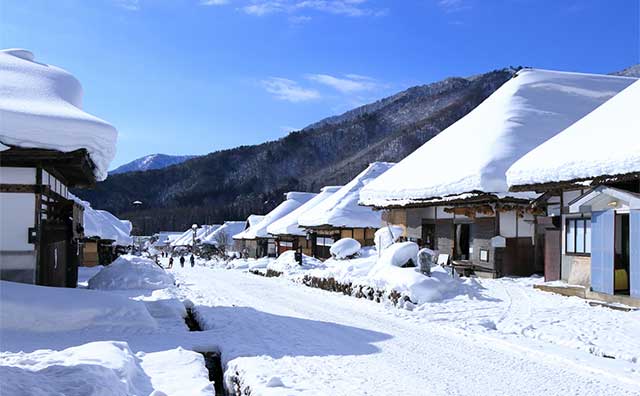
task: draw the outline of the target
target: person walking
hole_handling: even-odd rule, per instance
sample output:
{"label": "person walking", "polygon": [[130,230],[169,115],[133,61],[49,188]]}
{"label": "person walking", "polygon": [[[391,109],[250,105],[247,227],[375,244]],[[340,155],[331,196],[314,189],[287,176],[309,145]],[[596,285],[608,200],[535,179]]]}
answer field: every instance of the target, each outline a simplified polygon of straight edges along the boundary
{"label": "person walking", "polygon": [[180,260],[181,267],[184,268],[185,259],[183,255],[181,255]]}
{"label": "person walking", "polygon": [[169,263],[168,267],[170,270],[173,266],[173,264],[174,260],[172,255],[169,259]]}
{"label": "person walking", "polygon": [[190,258],[190,262],[192,269],[195,265],[195,258],[193,254],[191,254]]}

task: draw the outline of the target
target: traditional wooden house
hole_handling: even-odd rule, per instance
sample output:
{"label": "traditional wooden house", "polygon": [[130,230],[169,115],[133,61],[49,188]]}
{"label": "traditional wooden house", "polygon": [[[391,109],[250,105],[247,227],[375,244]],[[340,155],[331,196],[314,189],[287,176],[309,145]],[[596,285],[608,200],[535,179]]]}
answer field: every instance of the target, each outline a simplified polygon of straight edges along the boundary
{"label": "traditional wooden house", "polygon": [[233,236],[233,240],[240,241],[236,246],[239,252],[245,252],[250,258],[258,258],[268,256],[275,257],[277,253],[276,243],[274,236],[269,234],[267,230],[268,226],[292,212],[304,204],[316,195],[312,193],[298,192],[289,192],[285,194],[285,200],[261,219],[251,225],[242,232]]}
{"label": "traditional wooden house", "polygon": [[244,238],[252,227],[256,226],[258,224],[263,220],[265,216],[252,214],[248,216],[248,217],[244,224],[244,229],[240,232],[231,236],[234,241],[233,250],[238,253],[243,254],[249,257],[262,257],[267,255],[267,240],[246,239]]}
{"label": "traditional wooden house", "polygon": [[289,250],[301,250],[303,254],[311,256],[313,254],[311,241],[307,236],[306,230],[301,227],[298,222],[299,217],[304,213],[312,209],[328,198],[341,188],[341,186],[328,186],[323,188],[320,192],[304,204],[284,217],[274,222],[267,227],[267,232],[275,237],[276,248],[278,257],[282,253]]}
{"label": "traditional wooden house", "polygon": [[133,238],[131,237],[132,225],[130,221],[126,220],[121,220],[107,211],[93,209],[89,203],[74,196],[70,196],[76,203],[82,206],[83,210],[82,223],[83,237],[80,241],[80,265],[89,267],[97,265],[107,265],[114,261],[121,253],[127,250],[129,246],[133,245]]}
{"label": "traditional wooden house", "polygon": [[298,220],[299,226],[307,230],[308,236],[311,242],[311,250],[314,257],[325,259],[330,257],[330,247],[336,241],[342,238],[352,238],[358,240],[362,246],[373,246],[375,231],[383,225],[381,214],[369,208],[358,205],[360,191],[365,185],[386,172],[393,167],[394,163],[376,162],[370,165],[346,185],[340,188],[329,197],[311,209],[301,214]]}
{"label": "traditional wooden house", "polygon": [[594,292],[609,295],[627,295],[640,300],[640,114],[637,109],[640,102],[640,81],[635,83],[559,134],[533,150],[511,166],[506,175],[512,190],[534,190],[545,194],[537,203],[545,212],[536,219],[545,237],[545,279],[560,280],[589,287]]}
{"label": "traditional wooden house", "polygon": [[82,207],[71,199],[68,189],[72,187],[89,187],[106,178],[108,166],[114,155],[117,132],[111,125],[82,111],[82,89],[79,82],[69,73],[57,67],[35,61],[32,53],[25,50],[2,50],[0,54],[0,279],[43,285],[76,287],[78,258],[78,242],[82,237]]}
{"label": "traditional wooden house", "polygon": [[185,231],[178,237],[173,240],[170,244],[173,251],[193,251],[194,240],[196,245],[200,244],[206,237],[222,226],[220,225],[201,225],[199,226],[194,224],[193,226]]}
{"label": "traditional wooden house", "polygon": [[386,173],[366,186],[361,193],[361,204],[386,210],[385,218],[389,223],[403,225],[406,238],[450,256],[453,265],[461,272],[493,277],[507,275],[529,275],[543,270],[540,246],[537,242],[534,223],[534,210],[529,203],[539,195],[522,189],[518,192],[509,192],[505,173],[510,166],[521,157],[587,114],[633,82],[629,78],[528,69],[519,72],[470,113],[433,138]]}
{"label": "traditional wooden house", "polygon": [[211,233],[205,238],[203,239],[202,243],[210,246],[219,253],[225,253],[233,250],[234,244],[233,236],[242,232],[245,228],[245,221],[225,221],[222,226]]}

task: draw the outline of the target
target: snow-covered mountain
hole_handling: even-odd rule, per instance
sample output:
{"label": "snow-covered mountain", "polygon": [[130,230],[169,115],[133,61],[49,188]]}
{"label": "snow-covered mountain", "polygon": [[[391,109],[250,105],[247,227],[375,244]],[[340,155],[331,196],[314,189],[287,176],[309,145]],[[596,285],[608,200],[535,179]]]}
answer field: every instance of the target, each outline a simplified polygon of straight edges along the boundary
{"label": "snow-covered mountain", "polygon": [[640,64],[636,64],[636,65],[631,66],[620,71],[611,74],[615,75],[640,78]]}
{"label": "snow-covered mountain", "polygon": [[[219,151],[159,170],[144,172],[130,172],[113,175],[92,190],[77,191],[78,195],[98,206],[136,222],[144,221],[152,229],[184,229],[195,223],[213,224],[232,219],[243,219],[252,213],[266,213],[282,200],[282,193],[289,191],[318,191],[322,186],[346,184],[373,162],[397,162],[472,110],[499,87],[513,76],[515,69],[507,68],[465,78],[458,77],[411,88],[385,99],[318,122],[278,140],[255,145]],[[144,211],[131,212],[132,200],[141,200],[147,204]]]}
{"label": "snow-covered mountain", "polygon": [[116,174],[128,172],[152,170],[155,169],[161,169],[173,165],[181,163],[196,156],[192,155],[178,156],[162,154],[151,154],[137,159],[121,166],[109,172],[111,174]]}

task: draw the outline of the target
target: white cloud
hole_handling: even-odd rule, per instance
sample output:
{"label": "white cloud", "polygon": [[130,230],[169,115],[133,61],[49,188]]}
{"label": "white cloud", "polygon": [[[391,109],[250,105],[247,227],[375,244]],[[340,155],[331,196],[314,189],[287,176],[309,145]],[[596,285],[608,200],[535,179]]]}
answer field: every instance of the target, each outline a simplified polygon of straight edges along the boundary
{"label": "white cloud", "polygon": [[447,12],[456,12],[466,10],[471,8],[471,6],[467,0],[438,0],[437,4],[441,8]]}
{"label": "white cloud", "polygon": [[201,0],[200,4],[203,5],[210,6],[225,5],[230,3],[230,0]]}
{"label": "white cloud", "polygon": [[312,89],[308,89],[301,86],[295,81],[289,79],[278,77],[271,77],[262,81],[262,85],[265,89],[268,92],[278,99],[296,103],[318,99],[320,98],[320,93],[317,91]]}
{"label": "white cloud", "polygon": [[326,74],[312,74],[306,76],[309,80],[328,86],[344,94],[349,94],[367,91],[371,91],[380,88],[380,84],[375,79],[365,76],[354,74],[348,74],[343,77],[337,77]]}
{"label": "white cloud", "polygon": [[114,4],[119,7],[129,11],[136,11],[140,10],[140,5],[139,0],[114,0]]}
{"label": "white cloud", "polygon": [[[368,16],[381,16],[386,14],[387,10],[371,8],[367,6],[368,0],[234,0],[234,4],[238,4],[238,9],[248,14],[256,16],[263,16],[271,14],[280,13],[294,14],[305,11],[312,11],[353,17]],[[201,0],[200,4],[205,5],[222,5],[231,3],[231,0]],[[298,19],[291,22],[298,23],[307,21],[311,17],[306,16],[302,16]]]}

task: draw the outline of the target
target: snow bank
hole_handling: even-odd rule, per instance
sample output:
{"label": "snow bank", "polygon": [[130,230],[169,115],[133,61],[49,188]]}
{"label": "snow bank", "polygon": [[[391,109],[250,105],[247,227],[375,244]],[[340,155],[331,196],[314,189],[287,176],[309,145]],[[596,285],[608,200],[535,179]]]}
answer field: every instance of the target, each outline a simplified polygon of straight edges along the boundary
{"label": "snow bank", "polygon": [[295,252],[291,250],[283,253],[275,260],[273,260],[267,265],[267,269],[287,274],[291,274],[300,272],[306,270],[318,268],[324,268],[324,264],[319,260],[310,256],[302,255],[302,265],[297,261],[295,259]]}
{"label": "snow bank", "polygon": [[116,290],[133,289],[160,289],[174,286],[175,281],[172,275],[165,271],[153,261],[149,259],[131,255],[124,255],[115,260],[113,263],[105,267],[97,274],[88,281],[88,288],[93,289]]}
{"label": "snow bank", "polygon": [[302,214],[298,220],[299,225],[303,227],[309,227],[330,226],[339,228],[342,227],[353,227],[378,228],[382,226],[381,212],[359,205],[360,193],[363,188],[372,181],[386,172],[394,166],[394,163],[376,162],[371,164],[351,181],[336,192],[331,196],[310,210]]}
{"label": "snow bank", "polygon": [[332,257],[338,259],[346,259],[352,257],[358,253],[361,248],[361,244],[357,240],[350,238],[343,238],[333,243],[330,248],[330,252]]}
{"label": "snow bank", "polygon": [[[506,171],[517,160],[587,114],[635,81],[630,78],[602,75],[585,74],[529,69],[524,69],[519,72],[470,113],[443,131],[404,159],[396,166],[363,188],[360,195],[361,204],[382,207],[393,205],[404,205],[414,202],[477,191],[488,193],[504,193],[508,191]],[[581,146],[591,144],[597,147],[593,140],[585,140]],[[451,157],[454,152],[457,159],[455,166],[451,165]],[[421,173],[420,169],[430,169]]]}
{"label": "snow bank", "polygon": [[103,341],[89,343],[59,351],[45,350],[38,350],[31,353],[1,353],[0,377],[3,377],[2,393],[8,395],[51,395],[80,396],[109,396],[148,395],[153,391],[153,387],[141,367],[139,359],[133,354],[126,342]]}
{"label": "snow bank", "polygon": [[402,267],[406,265],[411,266],[417,266],[418,245],[413,242],[403,242],[392,244],[382,251],[379,261],[391,266]]}
{"label": "snow bank", "polygon": [[312,209],[327,199],[343,186],[327,186],[322,188],[320,193],[314,196],[314,197],[298,208],[282,218],[274,222],[267,227],[267,232],[272,235],[287,235],[306,236],[306,230],[299,226],[298,220],[301,215]]}
{"label": "snow bank", "polygon": [[1,144],[29,148],[38,148],[69,152],[80,149],[86,149],[95,167],[94,173],[98,180],[104,180],[107,176],[108,167],[115,155],[117,132],[115,128],[101,119],[82,111],[82,86],[76,78],[63,69],[36,61],[34,55],[26,50],[9,49],[0,51],[0,128],[0,140]]}
{"label": "snow bank", "polygon": [[257,223],[252,225],[241,233],[237,234],[232,238],[237,239],[245,239],[250,240],[258,238],[267,238],[270,236],[267,229],[271,224],[287,215],[301,206],[313,198],[317,194],[298,192],[290,192],[286,194],[285,201],[283,202],[262,218],[262,220]]}
{"label": "snow bank", "polygon": [[375,246],[377,251],[381,252],[389,246],[395,242],[403,235],[404,231],[403,227],[400,226],[390,225],[381,228],[375,232],[374,239]]}
{"label": "snow bank", "polygon": [[0,328],[5,331],[59,332],[101,327],[118,328],[156,328],[156,323],[142,303],[124,297],[106,293],[81,289],[55,288],[0,281],[1,308],[0,313]]}
{"label": "snow bank", "polygon": [[159,352],[147,353],[139,353],[138,356],[141,360],[141,366],[150,377],[151,383],[157,393],[151,396],[160,396],[164,394],[172,396],[210,396],[215,395],[214,383],[208,380],[209,374],[202,354],[179,347],[177,348]]}
{"label": "snow bank", "polygon": [[577,179],[590,179],[598,176],[623,174],[640,171],[640,135],[637,128],[640,123],[640,113],[637,108],[640,101],[640,81],[633,84],[559,134],[531,151],[511,166],[507,172],[507,179],[510,186],[566,181]]}

